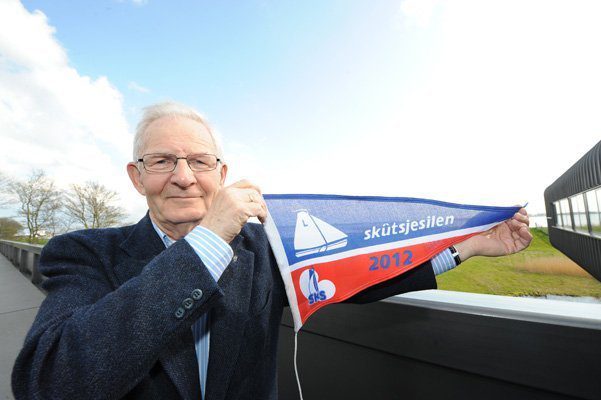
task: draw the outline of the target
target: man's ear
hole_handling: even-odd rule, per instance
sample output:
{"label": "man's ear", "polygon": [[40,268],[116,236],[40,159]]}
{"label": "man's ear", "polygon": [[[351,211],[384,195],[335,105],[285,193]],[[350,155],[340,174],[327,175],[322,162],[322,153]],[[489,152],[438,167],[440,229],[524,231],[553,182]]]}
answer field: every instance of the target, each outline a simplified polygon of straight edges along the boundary
{"label": "man's ear", "polygon": [[131,162],[127,164],[127,170],[129,177],[132,182],[132,183],[136,189],[140,194],[145,196],[145,189],[142,183],[141,178],[141,173],[138,168],[136,164],[133,162]]}
{"label": "man's ear", "polygon": [[220,178],[220,186],[223,187],[227,174],[228,169],[227,164],[222,164],[221,170],[220,173],[221,177]]}

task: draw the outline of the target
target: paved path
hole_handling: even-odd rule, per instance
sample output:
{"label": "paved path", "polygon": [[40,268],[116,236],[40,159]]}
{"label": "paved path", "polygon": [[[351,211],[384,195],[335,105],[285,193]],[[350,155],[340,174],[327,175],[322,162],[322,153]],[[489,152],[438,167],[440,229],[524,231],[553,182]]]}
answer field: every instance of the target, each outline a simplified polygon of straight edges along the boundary
{"label": "paved path", "polygon": [[34,319],[38,309],[45,296],[24,276],[4,256],[0,255],[0,400],[13,399],[10,383],[11,371],[16,357],[22,345],[25,336]]}

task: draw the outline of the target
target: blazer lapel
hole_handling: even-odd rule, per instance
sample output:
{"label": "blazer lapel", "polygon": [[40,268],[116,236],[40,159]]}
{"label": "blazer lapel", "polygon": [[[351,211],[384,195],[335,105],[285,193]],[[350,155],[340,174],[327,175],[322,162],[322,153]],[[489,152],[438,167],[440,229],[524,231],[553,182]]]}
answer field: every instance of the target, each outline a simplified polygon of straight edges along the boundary
{"label": "blazer lapel", "polygon": [[162,252],[165,248],[164,244],[157,234],[147,213],[134,227],[132,231],[129,235],[120,245],[120,247],[128,257],[127,257],[115,267],[114,272],[121,284],[134,277],[139,275],[144,267],[155,257]]}
{"label": "blazer lapel", "polygon": [[231,243],[238,260],[227,268],[220,279],[219,284],[225,294],[222,300],[211,312],[210,339],[210,352],[207,376],[206,400],[217,400],[225,398],[231,376],[233,373],[238,356],[244,332],[244,327],[248,318],[249,303],[252,287],[252,280],[254,264],[254,254],[241,246],[242,239],[240,235]]}
{"label": "blazer lapel", "polygon": [[[174,383],[183,399],[200,399],[201,394],[198,367],[192,330],[190,329],[171,340],[159,355],[159,359],[165,371]],[[121,243],[120,247],[127,255],[124,260],[117,265],[114,272],[121,284],[140,274],[145,266],[155,257],[165,249],[164,244],[155,231],[148,214],[133,228],[129,236]]]}

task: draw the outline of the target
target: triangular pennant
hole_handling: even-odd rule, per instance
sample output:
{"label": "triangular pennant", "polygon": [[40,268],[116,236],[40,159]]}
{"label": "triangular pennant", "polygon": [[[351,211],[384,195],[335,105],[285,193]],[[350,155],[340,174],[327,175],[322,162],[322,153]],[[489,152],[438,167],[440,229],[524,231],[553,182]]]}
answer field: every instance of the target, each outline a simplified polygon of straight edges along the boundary
{"label": "triangular pennant", "polygon": [[521,207],[498,207],[456,204],[439,201],[413,198],[293,194],[280,195],[264,195],[269,211],[265,227],[269,241],[274,252],[286,289],[295,324],[295,331],[299,330],[310,315],[325,305],[342,301],[367,288],[413,269],[448,247],[481,232],[487,231],[499,223],[512,217]]}

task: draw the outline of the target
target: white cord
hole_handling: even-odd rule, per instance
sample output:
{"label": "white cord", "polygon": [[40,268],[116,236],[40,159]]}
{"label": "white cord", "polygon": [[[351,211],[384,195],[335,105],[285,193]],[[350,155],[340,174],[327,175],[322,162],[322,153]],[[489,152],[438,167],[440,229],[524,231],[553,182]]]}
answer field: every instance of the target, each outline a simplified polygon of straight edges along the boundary
{"label": "white cord", "polygon": [[295,332],[294,341],[294,366],[297,383],[299,392],[300,400],[303,400],[303,398],[301,386],[297,367],[297,340],[298,332]]}

